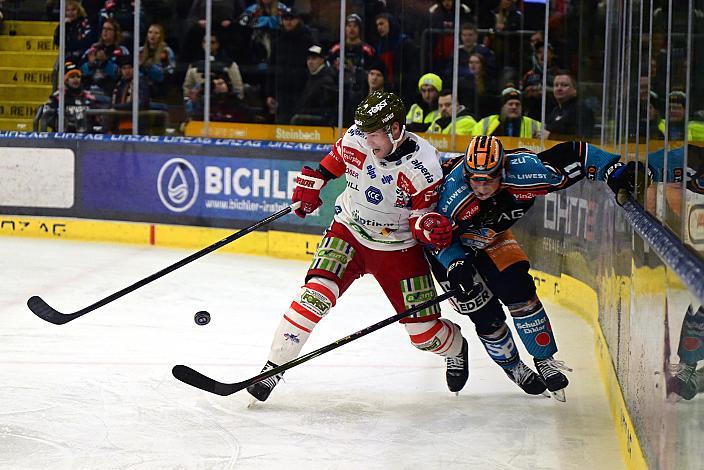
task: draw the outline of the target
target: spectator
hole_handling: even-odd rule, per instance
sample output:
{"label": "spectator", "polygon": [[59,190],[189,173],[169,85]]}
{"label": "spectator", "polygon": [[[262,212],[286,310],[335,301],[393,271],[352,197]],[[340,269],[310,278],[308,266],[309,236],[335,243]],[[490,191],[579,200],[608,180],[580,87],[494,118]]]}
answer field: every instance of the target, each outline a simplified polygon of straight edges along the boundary
{"label": "spectator", "polygon": [[539,76],[542,82],[543,71],[545,68],[547,75],[546,85],[548,94],[552,94],[552,85],[554,82],[554,78],[557,72],[561,70],[556,60],[552,46],[548,42],[547,61],[548,67],[546,69],[543,65],[544,61],[544,43],[538,42],[535,46],[535,51],[536,63],[534,67],[531,71],[535,74]]}
{"label": "spectator", "polygon": [[[459,75],[461,77],[469,74],[469,60],[471,55],[477,53],[482,55],[487,74],[491,77],[495,77],[497,72],[495,55],[493,51],[484,45],[477,42],[478,38],[478,29],[474,23],[464,23],[461,28],[460,33],[460,43],[458,51]],[[451,76],[452,70],[451,71],[452,61],[450,61],[446,70],[446,77]]]}
{"label": "spectator", "polygon": [[586,140],[592,138],[594,133],[594,118],[593,111],[581,102],[577,98],[576,79],[568,72],[563,70],[556,73],[553,84],[553,92],[556,103],[546,119],[545,127],[549,136],[554,140]]}
{"label": "spectator", "polygon": [[370,94],[375,91],[385,91],[386,69],[384,63],[380,61],[376,61],[369,67],[369,71],[367,77],[367,81],[368,93]]}
{"label": "spectator", "polygon": [[516,0],[500,0],[497,8],[491,11],[489,19],[485,27],[492,29],[499,32],[509,31],[513,31],[521,29],[522,21],[522,15],[516,4]]}
{"label": "spectator", "polygon": [[[228,75],[220,72],[211,73],[210,121],[219,122],[251,122],[251,114],[243,102],[234,91]],[[191,118],[198,120],[204,120],[204,99],[202,87],[198,87],[199,93],[194,97],[193,110]]]}
{"label": "spectator", "polygon": [[[120,35],[116,36],[117,43],[132,44],[134,31],[134,0],[106,0],[103,7],[99,13],[99,26],[102,26],[105,21],[110,19],[115,21],[120,27]],[[144,34],[145,25],[143,8],[140,8],[140,21],[141,29],[139,33],[140,36]]]}
{"label": "spectator", "polygon": [[167,96],[169,89],[175,85],[175,55],[172,49],[166,44],[164,30],[162,26],[158,24],[153,24],[149,26],[145,43],[140,49],[140,58],[141,66],[150,80],[150,95],[153,97],[163,97]]}
{"label": "spectator", "polygon": [[[211,36],[211,73],[220,73],[227,74],[233,91],[240,99],[244,99],[244,86],[238,65],[223,52],[220,48],[220,40],[215,36]],[[183,96],[185,103],[187,114],[193,114],[193,102],[203,87],[205,74],[205,61],[201,60],[193,64],[189,65],[183,84]],[[204,50],[206,38],[204,36],[202,44]]]}
{"label": "spectator", "polygon": [[[347,127],[351,125],[354,118],[354,113],[358,104],[366,95],[366,83],[367,75],[366,70],[374,58],[374,50],[370,45],[363,41],[362,34],[362,18],[356,14],[351,14],[346,18],[345,33],[345,56],[343,125]],[[330,49],[328,57],[336,72],[340,69],[340,43],[338,42]]]}
{"label": "spectator", "polygon": [[[96,107],[96,101],[94,95],[82,89],[82,73],[75,63],[66,61],[64,80],[65,84],[64,101],[64,128],[65,132],[88,133],[95,131],[94,127],[95,119],[90,116],[87,111]],[[47,130],[47,126],[57,132],[58,129],[59,91],[57,90],[51,96],[48,103],[43,106],[41,118],[41,130]]]}
{"label": "spectator", "polygon": [[112,95],[119,73],[119,68],[111,53],[109,56],[104,45],[97,43],[87,50],[81,68],[83,78],[83,82],[88,90],[95,96],[97,100],[107,103],[111,103],[112,99]]}
{"label": "spectator", "polygon": [[293,116],[291,123],[298,125],[315,125],[319,126],[334,125],[337,120],[337,108],[338,94],[337,79],[331,67],[326,64],[321,46],[313,45],[308,49],[307,64],[309,74],[308,79],[297,106],[298,113]]}
{"label": "spectator", "polygon": [[501,94],[503,103],[500,114],[488,116],[480,120],[474,127],[472,131],[472,135],[486,135],[505,136],[527,138],[539,138],[541,131],[541,123],[522,114],[522,100],[521,92],[513,87],[506,87]]}
{"label": "spectator", "polygon": [[640,116],[629,120],[629,137],[635,139],[638,131],[638,138],[639,142],[646,142],[648,137],[652,138],[657,138],[661,135],[658,126],[662,114],[659,110],[661,107],[661,101],[657,93],[648,87],[649,81],[647,76],[641,76],[639,80],[640,82],[640,91],[638,97],[631,95],[631,99],[635,102],[632,106],[632,110],[637,106],[640,110]]}
{"label": "spectator", "polygon": [[108,19],[103,22],[101,29],[100,36],[97,42],[92,45],[90,49],[86,50],[83,56],[83,60],[88,60],[89,51],[95,53],[102,49],[106,56],[107,60],[111,60],[116,62],[118,56],[123,55],[129,55],[129,51],[127,47],[120,45],[119,40],[121,33],[120,27],[116,20],[112,19]]}
{"label": "spectator", "polygon": [[[118,66],[120,67],[120,76],[113,93],[112,105],[115,110],[122,111],[131,111],[133,106],[134,94],[133,80],[134,76],[133,59],[131,55],[120,55],[117,59]],[[138,93],[138,100],[139,110],[148,109],[150,101],[148,81],[140,77]],[[132,115],[119,117],[117,126],[120,133],[132,133]],[[110,128],[114,131],[112,124]],[[142,120],[143,125],[145,120]]]}
{"label": "spectator", "polygon": [[[83,54],[95,40],[95,36],[94,31],[84,9],[79,1],[75,0],[67,0],[65,10],[66,25],[65,26],[66,33],[65,50],[65,59],[75,64],[78,64]],[[57,25],[54,35],[54,45],[60,46],[60,29]]]}
{"label": "spectator", "polygon": [[295,113],[297,102],[301,91],[305,86],[308,75],[308,71],[305,65],[309,47],[313,45],[313,36],[311,31],[304,23],[300,15],[295,9],[282,13],[282,30],[273,47],[268,69],[265,90],[266,104],[270,112],[275,115],[275,122],[279,123],[288,124]]}
{"label": "spectator", "polygon": [[387,90],[395,92],[405,102],[413,100],[415,92],[415,79],[418,75],[418,54],[417,49],[412,40],[403,33],[396,17],[388,13],[377,14],[375,22],[379,40],[376,47],[376,55],[385,65],[385,85]]}
{"label": "spectator", "polygon": [[540,30],[533,32],[529,39],[530,48],[526,49],[526,54],[523,58],[523,63],[522,70],[534,70],[539,64],[535,49],[536,45],[544,43],[544,30]]}
{"label": "spectator", "polygon": [[[526,73],[522,81],[523,103],[523,114],[533,119],[540,121],[542,118],[542,77],[533,71],[531,70]],[[548,95],[546,98],[546,108],[551,108],[554,104],[552,101],[552,96]]]}
{"label": "spectator", "polygon": [[[430,125],[427,131],[428,133],[445,134],[450,134],[453,130],[453,121],[454,123],[454,132],[458,135],[470,135],[476,123],[475,119],[464,105],[456,105],[453,99],[452,90],[445,89],[440,92],[438,100],[438,115]],[[453,105],[456,106],[456,119],[452,121],[452,112]]]}
{"label": "spectator", "polygon": [[[445,70],[454,49],[454,33],[455,9],[455,0],[438,0],[429,8],[430,22],[430,27],[435,30],[445,30],[445,32],[433,32],[430,36],[431,40],[429,49],[431,53],[430,61],[431,69],[439,73]],[[462,3],[460,5],[460,23],[468,22],[472,20],[472,13],[470,7]]]}
{"label": "spectator", "polygon": [[442,80],[438,75],[431,73],[427,73],[420,77],[418,84],[418,90],[420,94],[420,99],[413,103],[408,112],[406,118],[406,122],[407,130],[415,132],[425,132],[438,115],[437,105],[439,94],[442,89]]}
{"label": "spectator", "polygon": [[[181,55],[180,59],[186,62],[193,62],[197,60],[198,46],[205,35],[206,23],[205,17],[206,13],[206,0],[190,0],[185,27],[185,35],[181,49]],[[231,0],[212,0],[212,27],[211,34],[223,39],[223,44],[230,44],[239,46],[225,52],[229,54],[237,49],[246,49],[246,45],[237,40],[238,36],[235,19],[242,10],[236,11],[236,4]]]}
{"label": "spectator", "polygon": [[239,24],[244,27],[250,30],[250,41],[249,45],[250,57],[250,63],[255,64],[262,64],[268,61],[271,51],[271,46],[280,28],[282,14],[289,9],[285,4],[277,0],[257,0],[254,4],[248,7],[242,14],[239,19]]}
{"label": "spectator", "polygon": [[473,53],[469,59],[467,68],[469,72],[458,80],[458,95],[460,103],[470,108],[478,115],[487,115],[498,111],[500,106],[497,102],[498,91],[495,82],[486,69],[484,56],[479,53]]}
{"label": "spectator", "polygon": [[657,123],[661,138],[664,138],[668,132],[668,139],[673,140],[684,140],[686,136],[689,142],[704,142],[704,122],[694,120],[690,120],[686,129],[686,135],[685,132],[685,127],[686,105],[687,95],[681,91],[674,91],[669,94],[669,121],[667,124],[664,118]]}
{"label": "spectator", "polygon": [[[128,55],[123,55],[118,57],[117,62],[120,69],[120,76],[113,93],[113,98],[112,102],[115,109],[131,109],[133,100],[133,83],[134,73],[132,56]],[[139,86],[139,109],[148,109],[150,101],[149,90],[146,80],[140,79]]]}
{"label": "spectator", "polygon": [[[86,16],[94,27],[95,26],[98,18],[100,9],[104,7],[104,0],[78,0],[86,13]],[[55,22],[59,21],[60,15],[60,0],[46,0],[46,8],[47,20]]]}

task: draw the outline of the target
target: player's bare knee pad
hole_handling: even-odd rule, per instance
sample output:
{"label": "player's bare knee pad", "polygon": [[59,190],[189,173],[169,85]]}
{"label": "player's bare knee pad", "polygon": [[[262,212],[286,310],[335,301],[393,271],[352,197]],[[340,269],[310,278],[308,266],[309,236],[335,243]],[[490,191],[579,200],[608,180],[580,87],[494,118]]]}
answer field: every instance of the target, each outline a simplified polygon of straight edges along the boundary
{"label": "player's bare knee pad", "polygon": [[404,325],[410,337],[411,342],[413,346],[421,350],[428,351],[444,356],[454,357],[460,353],[462,346],[462,336],[459,327],[449,320],[445,319],[437,319],[424,322],[406,323]]}

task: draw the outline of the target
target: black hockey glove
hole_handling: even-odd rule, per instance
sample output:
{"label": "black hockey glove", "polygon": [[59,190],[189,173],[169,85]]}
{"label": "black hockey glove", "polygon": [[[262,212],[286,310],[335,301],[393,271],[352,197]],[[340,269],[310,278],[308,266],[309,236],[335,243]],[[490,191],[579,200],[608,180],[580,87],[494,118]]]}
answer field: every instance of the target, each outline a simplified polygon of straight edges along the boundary
{"label": "black hockey glove", "polygon": [[447,272],[447,276],[451,289],[459,289],[460,293],[456,294],[455,297],[458,301],[463,302],[469,301],[475,297],[481,287],[479,284],[475,284],[474,278],[476,271],[472,263],[464,259],[460,259],[450,264]]}
{"label": "black hockey glove", "polygon": [[[627,199],[627,194],[633,193],[637,189],[640,182],[647,181],[643,188],[651,182],[652,175],[649,169],[647,171],[644,165],[640,162],[631,161],[627,163],[618,162],[606,169],[606,180],[607,184],[616,196],[617,202],[621,206]],[[636,180],[636,173],[638,173],[639,181]],[[638,169],[636,172],[636,166]]]}

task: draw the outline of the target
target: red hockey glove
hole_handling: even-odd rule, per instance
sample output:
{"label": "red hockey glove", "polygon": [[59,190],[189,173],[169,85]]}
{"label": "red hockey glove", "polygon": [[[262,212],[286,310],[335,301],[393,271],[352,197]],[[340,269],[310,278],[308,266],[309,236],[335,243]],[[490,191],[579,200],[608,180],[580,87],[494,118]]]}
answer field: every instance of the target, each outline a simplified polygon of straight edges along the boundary
{"label": "red hockey glove", "polygon": [[417,219],[412,228],[413,235],[421,244],[432,245],[436,248],[440,249],[448,247],[452,241],[452,226],[450,220],[446,217],[436,212],[431,212],[425,214]]}
{"label": "red hockey glove", "polygon": [[292,197],[292,203],[300,201],[301,205],[295,212],[299,217],[303,218],[314,211],[324,203],[320,197],[320,190],[326,185],[326,181],[322,173],[309,167],[305,166],[297,176],[295,180],[296,184]]}

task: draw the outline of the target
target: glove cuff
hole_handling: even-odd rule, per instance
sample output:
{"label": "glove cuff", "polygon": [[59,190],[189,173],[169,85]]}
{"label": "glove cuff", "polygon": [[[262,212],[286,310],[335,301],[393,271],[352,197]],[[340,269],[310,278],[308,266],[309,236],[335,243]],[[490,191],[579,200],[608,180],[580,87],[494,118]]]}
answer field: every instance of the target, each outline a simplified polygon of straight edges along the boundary
{"label": "glove cuff", "polygon": [[300,186],[308,189],[319,190],[325,186],[326,182],[325,178],[309,175],[303,173],[299,173],[296,177],[296,182],[297,186]]}

